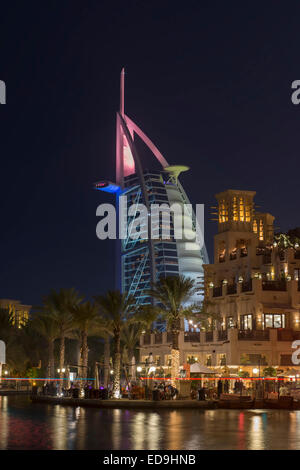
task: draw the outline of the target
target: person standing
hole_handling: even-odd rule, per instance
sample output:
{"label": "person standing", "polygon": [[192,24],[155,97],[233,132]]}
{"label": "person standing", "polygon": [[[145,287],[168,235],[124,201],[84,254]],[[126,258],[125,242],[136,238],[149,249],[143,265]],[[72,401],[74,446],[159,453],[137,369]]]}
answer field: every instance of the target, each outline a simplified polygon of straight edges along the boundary
{"label": "person standing", "polygon": [[219,378],[217,385],[217,394],[219,399],[221,395],[222,394],[223,388],[222,380],[220,379]]}

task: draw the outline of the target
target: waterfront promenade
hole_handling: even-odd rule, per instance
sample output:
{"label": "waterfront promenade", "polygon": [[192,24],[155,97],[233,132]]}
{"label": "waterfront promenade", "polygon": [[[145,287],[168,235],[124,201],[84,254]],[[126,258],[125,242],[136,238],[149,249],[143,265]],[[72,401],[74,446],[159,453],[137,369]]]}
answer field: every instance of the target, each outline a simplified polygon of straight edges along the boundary
{"label": "waterfront promenade", "polygon": [[60,405],[76,407],[112,408],[121,409],[149,409],[153,410],[160,409],[239,409],[275,409],[300,410],[300,402],[292,399],[292,397],[281,397],[278,399],[250,399],[246,400],[242,399],[224,400],[202,400],[204,401],[186,399],[184,400],[164,400],[160,401],[146,400],[139,400],[121,399],[117,400],[109,399],[108,400],[94,399],[62,397],[57,397],[37,395],[32,395],[31,398],[32,403],[45,403],[55,405]]}

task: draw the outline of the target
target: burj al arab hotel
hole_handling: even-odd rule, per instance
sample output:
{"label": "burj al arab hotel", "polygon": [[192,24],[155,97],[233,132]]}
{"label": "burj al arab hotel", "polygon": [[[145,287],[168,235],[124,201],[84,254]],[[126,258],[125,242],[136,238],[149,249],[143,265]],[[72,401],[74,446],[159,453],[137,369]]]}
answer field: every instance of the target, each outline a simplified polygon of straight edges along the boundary
{"label": "burj al arab hotel", "polygon": [[[166,159],[150,139],[133,120],[126,115],[124,109],[124,68],[121,73],[120,94],[120,109],[117,113],[116,120],[116,178],[115,182],[104,180],[95,183],[95,189],[116,194],[116,206],[119,207],[120,197],[125,195],[128,206],[135,204],[144,204],[150,212],[151,204],[191,204],[178,178],[181,172],[190,169],[186,166],[180,165],[169,165]],[[117,272],[117,288],[134,296],[137,305],[150,304],[150,299],[147,294],[152,282],[156,282],[159,278],[179,274],[193,279],[198,288],[191,302],[200,302],[203,297],[203,264],[209,263],[206,249],[204,243],[201,248],[195,238],[182,239],[177,240],[174,235],[174,220],[171,218],[169,239],[155,238],[157,239],[146,238],[132,239],[129,235],[121,240],[116,240],[117,246],[116,262]],[[146,169],[142,156],[138,151],[136,143],[136,135],[140,138],[148,148],[153,156],[159,163],[159,169]],[[195,214],[192,209],[189,214],[191,224],[195,229],[196,221]]]}

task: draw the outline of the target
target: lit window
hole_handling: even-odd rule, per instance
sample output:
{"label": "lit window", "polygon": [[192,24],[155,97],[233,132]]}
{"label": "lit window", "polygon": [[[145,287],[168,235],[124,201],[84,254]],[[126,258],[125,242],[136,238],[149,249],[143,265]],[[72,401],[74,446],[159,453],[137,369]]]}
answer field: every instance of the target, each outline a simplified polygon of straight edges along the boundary
{"label": "lit window", "polygon": [[226,364],[226,354],[219,354],[219,365],[221,366],[225,366]]}
{"label": "lit window", "polygon": [[238,213],[237,198],[235,197],[233,197],[233,221],[238,221]]}
{"label": "lit window", "polygon": [[251,218],[251,209],[249,204],[248,202],[245,206],[245,218],[246,222],[250,222]]}
{"label": "lit window", "polygon": [[264,240],[264,231],[263,222],[261,219],[259,222],[259,240],[262,241]]}
{"label": "lit window", "polygon": [[226,327],[227,329],[234,328],[234,321],[232,316],[228,317],[226,319]]}
{"label": "lit window", "polygon": [[239,202],[239,217],[240,221],[244,222],[243,221],[245,220],[244,211],[244,202],[242,197],[240,197]]}
{"label": "lit window", "polygon": [[252,314],[248,314],[246,315],[241,315],[240,320],[241,326],[241,330],[252,330]]}
{"label": "lit window", "polygon": [[285,328],[285,315],[283,314],[265,314],[264,317],[264,327],[267,328]]}
{"label": "lit window", "polygon": [[211,354],[207,354],[209,355],[206,355],[206,366],[211,366],[212,364],[212,358]]}
{"label": "lit window", "polygon": [[222,223],[228,221],[228,212],[227,205],[224,200],[221,200],[219,206],[219,223]]}
{"label": "lit window", "polygon": [[255,219],[253,222],[253,232],[257,234],[257,222]]}

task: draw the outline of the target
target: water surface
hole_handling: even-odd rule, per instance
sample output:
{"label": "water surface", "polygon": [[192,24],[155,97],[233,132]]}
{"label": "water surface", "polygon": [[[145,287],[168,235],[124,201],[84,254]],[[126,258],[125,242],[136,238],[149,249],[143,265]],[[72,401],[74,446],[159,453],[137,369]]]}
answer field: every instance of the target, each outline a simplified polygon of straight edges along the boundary
{"label": "water surface", "polygon": [[233,449],[240,450],[249,449],[253,450],[274,449],[300,449],[300,411],[272,410],[160,410],[156,412],[149,410],[139,410],[76,408],[43,404],[32,404],[27,396],[11,397],[0,397],[0,449],[53,449],[57,450],[74,449],[136,450],[141,449],[161,450],[180,449],[190,450],[201,449]]}

